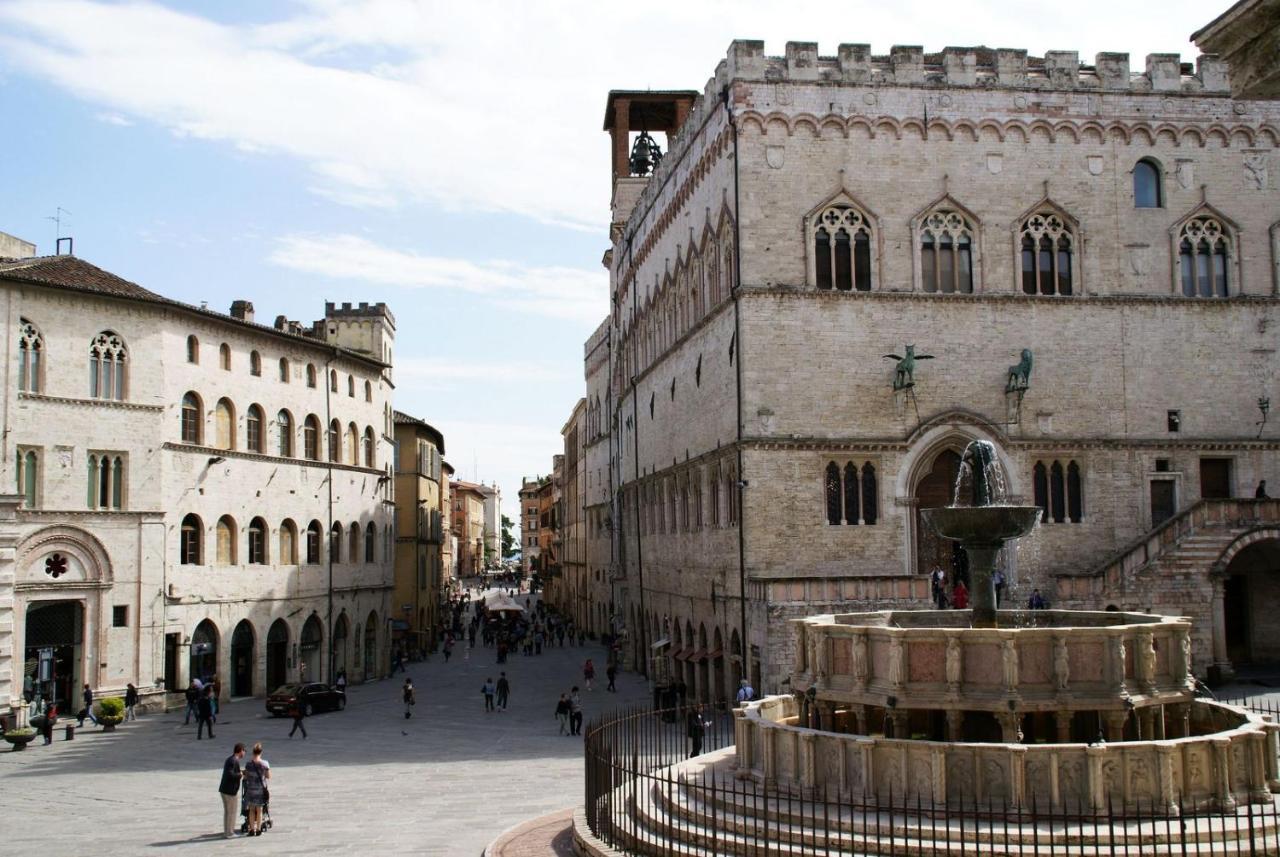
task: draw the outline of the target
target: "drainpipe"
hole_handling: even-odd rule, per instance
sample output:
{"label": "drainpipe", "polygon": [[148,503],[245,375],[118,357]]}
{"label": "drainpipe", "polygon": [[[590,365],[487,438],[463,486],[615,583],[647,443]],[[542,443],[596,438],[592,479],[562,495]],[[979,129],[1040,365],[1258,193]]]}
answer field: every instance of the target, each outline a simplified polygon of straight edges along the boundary
{"label": "drainpipe", "polygon": [[738,137],[738,128],[730,99],[730,88],[727,84],[721,92],[722,101],[732,133],[734,165],[734,233],[735,239],[733,305],[737,357],[735,374],[737,418],[736,422],[737,480],[733,488],[738,494],[738,535],[740,624],[742,640],[742,660],[743,677],[750,681],[750,644],[748,635],[746,587],[745,544],[745,510],[743,486],[745,482],[742,441],[744,436],[742,370],[744,352],[740,313],[742,243],[740,237],[740,175]]}

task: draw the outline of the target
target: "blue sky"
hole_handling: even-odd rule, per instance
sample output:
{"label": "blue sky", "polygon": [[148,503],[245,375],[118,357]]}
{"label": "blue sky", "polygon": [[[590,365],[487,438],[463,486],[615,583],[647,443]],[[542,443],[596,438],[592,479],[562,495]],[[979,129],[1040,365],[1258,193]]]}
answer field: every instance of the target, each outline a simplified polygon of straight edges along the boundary
{"label": "blue sky", "polygon": [[895,44],[923,44],[928,51],[957,44],[1076,50],[1087,63],[1097,51],[1129,51],[1136,71],[1148,52],[1196,53],[1186,37],[1222,9],[1175,0],[1151,15],[1149,4],[1087,1],[1029,11],[1025,3],[978,1],[941,16],[929,2],[814,4],[709,1],[660,5],[587,2],[432,3],[407,0],[299,0],[295,2],[119,3],[82,0],[0,0],[0,116],[7,118],[0,169],[0,229],[53,250],[55,224],[47,219],[61,205],[79,256],[165,295],[226,310],[236,297],[253,300],[259,318],[318,319],[324,300],[386,300],[397,317],[396,406],[440,427],[459,476],[499,483],[512,518],[521,475],[548,472],[561,427],[582,390],[582,343],[607,312],[607,277],[599,262],[607,244],[609,142],[600,127],[610,88],[702,88],[732,38],[763,38],[770,54],[782,54],[786,39],[815,40],[827,55],[841,42],[869,42],[878,54]]}

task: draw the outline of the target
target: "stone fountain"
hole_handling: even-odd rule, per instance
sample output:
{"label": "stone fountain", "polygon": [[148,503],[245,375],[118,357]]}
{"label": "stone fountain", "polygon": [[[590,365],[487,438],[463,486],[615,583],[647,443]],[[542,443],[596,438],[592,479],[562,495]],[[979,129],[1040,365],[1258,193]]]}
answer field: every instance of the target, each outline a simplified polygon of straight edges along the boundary
{"label": "stone fountain", "polygon": [[1036,506],[1012,506],[1002,502],[1005,498],[1003,476],[993,445],[986,441],[973,441],[964,449],[953,505],[949,507],[923,510],[922,515],[926,523],[942,537],[959,542],[965,549],[969,557],[971,617],[973,627],[995,628],[998,621],[993,575],[998,554],[1006,543],[1028,534],[1033,528],[1042,510]]}

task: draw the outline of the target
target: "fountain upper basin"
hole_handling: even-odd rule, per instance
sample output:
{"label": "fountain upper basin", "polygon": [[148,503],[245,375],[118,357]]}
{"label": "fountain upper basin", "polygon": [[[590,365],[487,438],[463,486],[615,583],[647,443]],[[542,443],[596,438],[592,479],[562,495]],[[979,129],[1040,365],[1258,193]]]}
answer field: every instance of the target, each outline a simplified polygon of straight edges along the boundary
{"label": "fountain upper basin", "polygon": [[922,510],[921,514],[929,525],[941,536],[969,545],[998,545],[1025,535],[1032,530],[1043,511],[1039,506],[981,506],[973,507],[954,506]]}

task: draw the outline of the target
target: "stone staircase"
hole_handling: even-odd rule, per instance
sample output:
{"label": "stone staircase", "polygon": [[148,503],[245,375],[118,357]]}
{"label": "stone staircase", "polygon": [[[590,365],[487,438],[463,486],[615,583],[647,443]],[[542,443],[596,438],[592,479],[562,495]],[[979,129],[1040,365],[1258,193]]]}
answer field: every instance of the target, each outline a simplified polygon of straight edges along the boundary
{"label": "stone staircase", "polygon": [[903,809],[867,811],[833,796],[829,802],[804,800],[798,796],[766,792],[754,783],[735,780],[729,767],[734,751],[730,748],[652,773],[616,789],[611,813],[601,813],[599,824],[609,824],[613,848],[633,855],[689,855],[693,857],[780,855],[994,855],[998,857],[1066,853],[1088,857],[1121,854],[1280,854],[1280,821],[1275,804],[1211,817],[1119,819],[1109,825],[1106,819],[1038,816],[1033,822],[1030,811],[971,812],[964,808],[930,810],[910,805]]}

